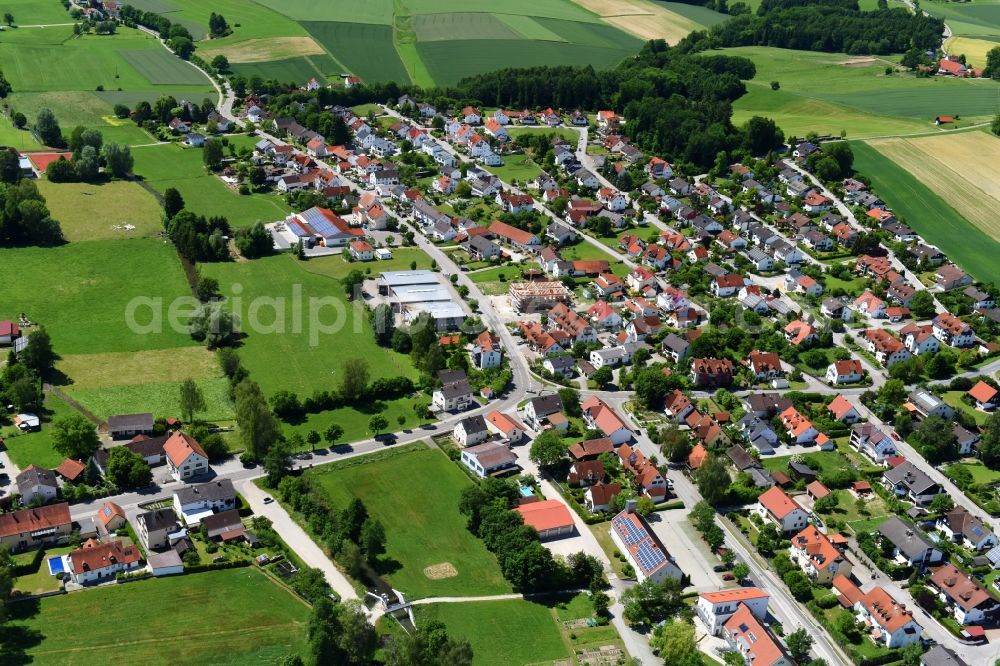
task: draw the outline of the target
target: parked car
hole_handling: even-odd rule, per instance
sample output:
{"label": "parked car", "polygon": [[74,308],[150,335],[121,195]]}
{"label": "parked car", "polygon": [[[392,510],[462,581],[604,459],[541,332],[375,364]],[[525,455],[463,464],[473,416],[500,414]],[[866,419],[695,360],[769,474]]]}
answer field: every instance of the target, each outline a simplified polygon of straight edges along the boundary
{"label": "parked car", "polygon": [[269,504],[274,502],[274,501],[273,497],[268,496],[263,499],[264,504]]}
{"label": "parked car", "polygon": [[735,580],[735,576],[731,573],[725,573],[721,578],[725,581],[731,581]]}
{"label": "parked car", "polygon": [[713,567],[713,571],[721,573],[727,571],[727,567],[725,565],[719,564],[721,565],[716,565]]}

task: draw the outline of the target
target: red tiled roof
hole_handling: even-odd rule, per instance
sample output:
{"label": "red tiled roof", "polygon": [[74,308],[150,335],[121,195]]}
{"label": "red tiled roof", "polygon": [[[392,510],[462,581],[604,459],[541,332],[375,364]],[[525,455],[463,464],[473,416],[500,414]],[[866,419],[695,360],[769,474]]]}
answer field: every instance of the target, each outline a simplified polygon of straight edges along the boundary
{"label": "red tiled roof", "polygon": [[799,504],[779,488],[775,486],[762,493],[759,497],[758,502],[773,515],[780,520],[788,515],[795,510],[802,510]]}
{"label": "red tiled roof", "polygon": [[7,537],[70,524],[71,520],[68,502],[64,502],[56,504],[19,510],[0,514],[0,537]]}
{"label": "red tiled roof", "polygon": [[557,500],[545,500],[538,502],[533,502],[515,507],[516,511],[521,514],[525,524],[534,528],[539,532],[571,526],[575,523],[565,504]]}
{"label": "red tiled roof", "polygon": [[168,458],[175,467],[181,466],[191,455],[195,453],[207,459],[208,457],[198,442],[193,438],[179,431],[173,433],[164,444],[164,452]]}

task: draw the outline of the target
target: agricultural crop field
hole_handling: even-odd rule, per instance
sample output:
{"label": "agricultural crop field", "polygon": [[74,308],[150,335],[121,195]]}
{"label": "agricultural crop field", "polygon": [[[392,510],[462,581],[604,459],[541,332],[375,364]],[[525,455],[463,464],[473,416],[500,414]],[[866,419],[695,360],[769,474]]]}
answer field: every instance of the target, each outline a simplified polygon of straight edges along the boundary
{"label": "agricultural crop field", "polygon": [[[305,627],[310,611],[307,604],[251,567],[147,580],[13,605],[6,633],[5,654],[24,660],[7,663],[90,664],[111,650],[124,663],[159,665],[276,663],[284,655],[304,649]],[[180,612],[180,609],[197,609],[197,612]]]}
{"label": "agricultural crop field", "polygon": [[[282,389],[294,391],[304,397],[318,390],[331,390],[340,383],[340,368],[349,356],[368,359],[371,378],[417,375],[409,358],[376,345],[364,305],[349,303],[339,280],[306,270],[305,265],[286,254],[242,263],[201,264],[201,274],[217,278],[229,303],[242,319],[246,336],[239,352],[244,364],[267,394]],[[300,294],[301,320],[296,328],[295,297]],[[275,308],[264,304],[267,299],[274,299],[283,309],[276,319]],[[320,332],[321,326],[309,325],[311,315],[331,332]],[[328,260],[340,263],[340,257],[310,259],[306,264]],[[311,299],[323,299],[322,306],[309,304]],[[264,329],[273,325],[273,332]]]}
{"label": "agricultural crop field", "polygon": [[14,91],[7,100],[13,108],[24,113],[32,122],[40,108],[51,108],[67,132],[76,124],[100,129],[108,141],[119,141],[133,145],[151,142],[152,137],[129,121],[113,117],[113,104],[126,98],[130,104],[142,99],[152,102],[164,94],[201,101],[204,97],[215,98],[214,90],[207,78],[191,65],[168,53],[154,37],[138,31],[125,28],[115,35],[73,35],[72,26],[7,30],[0,34],[0,64]]}
{"label": "agricultural crop field", "polygon": [[[723,50],[726,54],[748,56],[757,66],[756,78],[747,82],[748,93],[734,103],[734,123],[740,123],[754,115],[763,115],[774,119],[788,135],[802,136],[811,131],[836,136],[845,131],[848,139],[935,132],[934,118],[939,115],[960,116],[959,126],[990,120],[997,110],[997,88],[995,82],[982,80],[962,80],[938,77],[919,79],[907,73],[885,74],[885,67],[896,63],[882,58],[858,58],[845,55],[759,47],[740,47]],[[779,90],[772,90],[771,83],[777,81]]]}
{"label": "agricultural crop field", "polygon": [[[466,528],[465,519],[458,510],[460,493],[473,482],[439,450],[416,445],[398,449],[396,455],[362,465],[317,467],[305,473],[310,481],[322,488],[335,507],[344,508],[354,497],[363,500],[369,514],[383,523],[388,538],[381,568],[392,585],[405,593],[408,599],[425,597],[487,595],[508,593],[512,590],[502,576],[495,558]],[[387,483],[386,479],[405,479],[405,483]]]}
{"label": "agricultural crop field", "polygon": [[206,172],[203,165],[202,150],[187,148],[173,144],[162,144],[136,148],[132,152],[135,161],[134,172],[153,188],[161,194],[169,187],[176,188],[181,194],[188,209],[202,215],[226,217],[234,227],[252,226],[256,221],[270,222],[284,218],[290,209],[280,196],[260,194],[242,195],[230,188],[217,177]]}
{"label": "agricultural crop field", "polygon": [[[947,201],[938,191],[935,184],[938,178],[951,178],[950,171],[935,173],[928,179],[925,169],[913,160],[923,152],[909,147],[909,143],[899,139],[900,145],[891,142],[852,142],[855,170],[869,177],[874,188],[890,207],[930,243],[940,248],[952,260],[979,280],[996,282],[1000,277],[994,257],[1000,253],[1000,243],[985,230],[962,215],[953,205],[955,197],[949,193]],[[996,140],[980,132],[972,132],[968,136],[979,145]],[[981,192],[979,202],[989,202],[989,197]],[[953,139],[967,135],[958,134],[948,137]],[[974,167],[975,157],[969,157]]]}
{"label": "agricultural crop field", "polygon": [[[702,29],[726,18],[721,14],[699,7],[648,0],[516,0],[498,5],[481,0],[375,0],[363,3],[323,2],[316,0],[225,0],[207,5],[196,0],[136,0],[135,6],[161,14],[188,27],[199,41],[199,53],[206,58],[225,53],[236,73],[304,84],[310,77],[335,82],[348,72],[368,81],[393,81],[427,86],[453,84],[463,77],[500,68],[549,64],[587,64],[608,69],[638,50],[646,39],[663,38],[673,43],[693,30]],[[210,11],[225,15],[233,33],[219,39],[207,40],[207,24]]]}
{"label": "agricultural crop field", "polygon": [[4,12],[9,12],[14,16],[14,26],[26,26],[47,25],[72,22],[67,10],[60,3],[52,0],[6,0],[3,5]]}

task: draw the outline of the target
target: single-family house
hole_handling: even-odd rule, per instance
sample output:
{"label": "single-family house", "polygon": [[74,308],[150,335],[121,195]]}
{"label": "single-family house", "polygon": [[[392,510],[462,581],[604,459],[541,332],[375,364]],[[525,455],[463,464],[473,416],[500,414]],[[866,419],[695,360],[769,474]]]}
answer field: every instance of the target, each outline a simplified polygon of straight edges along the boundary
{"label": "single-family house", "polygon": [[722,635],[729,647],[743,656],[745,663],[754,666],[794,666],[794,662],[784,646],[745,604],[740,603],[735,612],[723,625]]}
{"label": "single-family house", "polygon": [[892,545],[892,557],[906,564],[921,569],[941,562],[943,556],[941,551],[928,539],[913,526],[903,521],[896,516],[892,516],[877,528],[880,539]]}
{"label": "single-family house", "polygon": [[103,582],[113,579],[118,573],[135,570],[141,565],[142,557],[139,548],[134,544],[124,545],[122,541],[116,540],[100,543],[93,539],[88,539],[82,546],[68,555],[70,566],[69,574],[74,582],[82,585],[97,582]]}
{"label": "single-family house", "polygon": [[599,430],[616,445],[632,440],[633,433],[620,416],[598,396],[590,396],[581,405],[584,420],[590,428]]}
{"label": "single-family house", "polygon": [[461,454],[461,462],[480,478],[486,478],[492,476],[500,476],[512,473],[518,469],[517,458],[505,445],[495,442],[487,442],[464,449]]}
{"label": "single-family house", "polygon": [[768,592],[755,587],[740,587],[732,589],[726,589],[713,592],[705,592],[698,595],[698,600],[695,605],[695,609],[711,635],[718,635],[722,630],[724,623],[737,612],[738,608],[743,605],[749,609],[753,616],[760,620],[766,620],[769,597]]}
{"label": "single-family house", "polygon": [[976,408],[983,411],[991,411],[995,410],[1000,402],[1000,391],[985,382],[981,380],[966,393],[975,403]]}
{"label": "single-family house", "polygon": [[624,555],[634,570],[639,581],[651,580],[656,584],[663,582],[667,577],[680,581],[684,574],[672,556],[646,522],[634,509],[636,503],[630,499],[625,509],[612,519],[610,529],[612,540],[616,546]]}
{"label": "single-family house", "polygon": [[937,529],[954,542],[975,551],[983,552],[998,545],[997,536],[980,520],[963,507],[956,507],[950,511],[939,517],[935,525]]}
{"label": "single-family house", "polygon": [[696,358],[692,360],[691,369],[691,380],[694,385],[701,387],[709,386],[716,387],[725,387],[732,384],[736,366],[728,359],[710,358]]}
{"label": "single-family house", "polygon": [[493,433],[497,435],[504,441],[509,444],[518,444],[523,438],[526,431],[526,426],[516,419],[500,411],[494,410],[486,416],[487,424],[487,428]]}
{"label": "single-family house", "polygon": [[432,404],[439,412],[460,412],[468,408],[473,401],[473,394],[472,389],[467,379],[460,379],[455,381],[445,383],[433,391],[432,398]]}
{"label": "single-family house", "polygon": [[843,553],[825,534],[821,532],[813,525],[809,525],[792,537],[791,542],[790,557],[814,583],[821,585],[830,585],[836,576],[841,575],[849,577],[852,566],[850,562]]}
{"label": "single-family house", "polygon": [[920,640],[923,629],[914,619],[914,612],[899,602],[880,586],[874,586],[867,593],[861,590],[845,575],[839,575],[833,581],[833,588],[837,592],[842,604],[848,607],[855,615],[857,621],[869,631],[869,638],[878,645],[890,649],[902,648]]}
{"label": "single-family house", "polygon": [[897,450],[894,441],[884,432],[875,425],[868,423],[857,423],[852,428],[849,443],[860,452],[866,455],[874,462],[878,464],[884,463],[886,459],[897,455]]}
{"label": "single-family house", "polygon": [[930,586],[938,591],[942,600],[950,606],[955,619],[962,625],[979,624],[994,616],[1000,607],[1000,603],[984,585],[976,581],[950,563],[943,566],[933,573],[929,580]]}
{"label": "single-family house", "polygon": [[484,417],[480,415],[476,415],[460,420],[453,430],[453,435],[458,442],[464,447],[475,445],[485,440],[490,435]]}
{"label": "single-family house", "polygon": [[14,478],[18,493],[21,497],[21,501],[25,504],[38,503],[45,504],[55,499],[58,494],[58,484],[54,471],[31,464]]}
{"label": "single-family house", "polygon": [[800,505],[779,487],[775,486],[770,488],[759,496],[754,510],[763,520],[773,523],[782,533],[797,532],[805,528],[808,524],[808,515]]}
{"label": "single-family house", "polygon": [[859,359],[843,359],[835,361],[828,366],[825,378],[827,383],[831,385],[836,385],[856,383],[861,381],[864,377],[865,371]]}
{"label": "single-family house", "polygon": [[224,478],[214,481],[196,485],[184,486],[174,491],[173,496],[173,506],[176,513],[183,520],[186,525],[197,525],[204,516],[220,511],[236,508],[236,495],[233,483],[228,479]]}
{"label": "single-family house", "polygon": [[177,431],[170,435],[163,445],[167,465],[173,478],[178,481],[184,481],[204,474],[209,471],[209,461],[206,453],[195,439],[184,433]]}
{"label": "single-family house", "polygon": [[136,534],[147,552],[167,548],[170,544],[170,535],[177,531],[177,516],[172,508],[162,508],[140,513],[135,520]]}
{"label": "single-family house", "polygon": [[829,412],[832,419],[838,422],[850,425],[854,424],[861,420],[861,415],[850,401],[841,394],[836,396],[827,406],[827,411]]}

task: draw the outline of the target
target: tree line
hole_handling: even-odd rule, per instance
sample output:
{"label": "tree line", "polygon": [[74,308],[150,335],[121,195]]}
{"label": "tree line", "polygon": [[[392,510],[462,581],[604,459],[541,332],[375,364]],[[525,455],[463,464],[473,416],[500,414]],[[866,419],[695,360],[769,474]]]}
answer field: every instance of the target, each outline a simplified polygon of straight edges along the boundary
{"label": "tree line", "polygon": [[712,47],[748,46],[752,45],[825,52],[843,52],[854,55],[902,53],[910,49],[935,50],[940,46],[944,23],[942,19],[926,16],[919,12],[912,14],[905,8],[880,8],[873,11],[860,11],[855,0],[776,0],[762,3],[756,15],[742,14],[712,27],[708,32],[693,33],[682,40]]}

